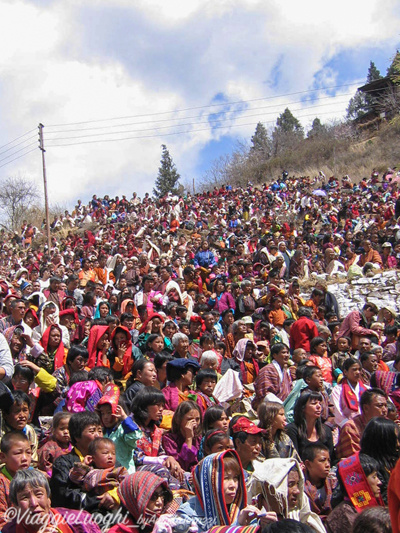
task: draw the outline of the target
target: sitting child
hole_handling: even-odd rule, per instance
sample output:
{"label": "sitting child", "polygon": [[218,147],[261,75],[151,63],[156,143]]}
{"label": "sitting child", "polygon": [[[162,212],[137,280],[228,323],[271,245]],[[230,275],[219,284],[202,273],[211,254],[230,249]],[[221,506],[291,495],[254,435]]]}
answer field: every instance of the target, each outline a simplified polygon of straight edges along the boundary
{"label": "sitting child", "polygon": [[100,416],[101,422],[104,428],[104,435],[114,442],[118,462],[127,469],[128,473],[135,473],[135,467],[134,456],[133,451],[136,447],[137,441],[142,437],[142,433],[138,426],[126,413],[120,399],[120,391],[117,385],[110,383],[104,389],[102,398],[97,403],[96,409]]}
{"label": "sitting child", "polygon": [[65,412],[60,412],[53,415],[52,426],[52,436],[39,448],[38,453],[39,458],[38,469],[46,473],[50,478],[52,474],[52,467],[55,459],[61,455],[69,453],[72,449],[72,445],[70,441],[70,437],[68,425],[71,417],[71,413]]}
{"label": "sitting child", "polygon": [[21,431],[24,432],[31,444],[32,452],[32,462],[34,467],[37,463],[38,457],[37,453],[38,445],[38,439],[35,431],[33,427],[27,423],[30,415],[30,408],[31,402],[29,397],[26,393],[19,391],[12,392],[13,402],[1,408],[4,418],[0,433],[0,437],[4,439],[4,435],[13,430]]}
{"label": "sitting child", "polygon": [[11,481],[18,470],[29,468],[31,463],[31,445],[25,434],[21,431],[17,431],[13,430],[6,434],[1,440],[0,455],[0,461],[3,465],[0,471],[0,530],[8,522],[5,514],[10,505],[9,496],[9,489]]}
{"label": "sitting child", "polygon": [[233,448],[233,443],[230,438],[228,433],[221,429],[207,431],[200,444],[200,448],[198,454],[198,459],[200,460],[209,455],[213,453],[218,453]]}
{"label": "sitting child", "polygon": [[343,364],[345,360],[351,357],[350,348],[351,350],[351,339],[348,337],[339,337],[337,340],[337,351],[332,356],[332,367],[335,380],[336,381],[338,377],[343,371]]}
{"label": "sitting child", "polygon": [[89,454],[86,455],[83,462],[76,462],[69,473],[69,479],[76,485],[81,486],[84,492],[95,494],[100,497],[99,505],[108,494],[114,499],[114,505],[108,507],[108,510],[115,510],[120,504],[120,500],[117,494],[117,489],[120,483],[128,473],[126,467],[116,467],[116,450],[114,442],[108,438],[98,437],[89,444],[88,450]]}
{"label": "sitting child", "polygon": [[197,401],[202,411],[203,416],[206,409],[211,406],[219,403],[213,395],[213,392],[217,382],[217,375],[215,371],[207,369],[208,370],[200,370],[195,377],[196,387]]}
{"label": "sitting child", "polygon": [[309,499],[311,510],[320,516],[323,521],[332,510],[331,500],[333,491],[337,483],[336,477],[330,474],[330,459],[329,450],[325,445],[318,443],[312,443],[305,448],[303,455],[305,470],[305,481],[304,490]]}

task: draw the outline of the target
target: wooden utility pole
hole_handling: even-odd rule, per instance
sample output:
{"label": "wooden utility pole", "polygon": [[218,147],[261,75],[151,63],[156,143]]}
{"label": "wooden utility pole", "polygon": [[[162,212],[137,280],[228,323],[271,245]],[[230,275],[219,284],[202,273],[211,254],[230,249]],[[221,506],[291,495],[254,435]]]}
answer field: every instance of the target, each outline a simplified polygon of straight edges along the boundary
{"label": "wooden utility pole", "polygon": [[42,153],[42,159],[43,175],[44,187],[45,209],[46,222],[47,236],[48,250],[48,254],[50,254],[51,246],[50,225],[49,210],[48,201],[47,182],[45,160],[45,153],[43,135],[43,124],[40,123],[38,127],[39,129],[39,147]]}

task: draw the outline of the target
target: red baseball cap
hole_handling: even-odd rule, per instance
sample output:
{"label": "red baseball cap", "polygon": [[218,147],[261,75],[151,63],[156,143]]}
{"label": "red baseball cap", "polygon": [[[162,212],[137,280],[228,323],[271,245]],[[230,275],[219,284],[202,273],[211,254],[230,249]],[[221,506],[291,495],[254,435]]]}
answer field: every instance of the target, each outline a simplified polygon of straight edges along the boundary
{"label": "red baseball cap", "polygon": [[265,430],[260,428],[253,422],[246,417],[242,415],[236,422],[232,427],[232,432],[237,433],[242,431],[249,434],[253,434],[266,433],[266,431]]}

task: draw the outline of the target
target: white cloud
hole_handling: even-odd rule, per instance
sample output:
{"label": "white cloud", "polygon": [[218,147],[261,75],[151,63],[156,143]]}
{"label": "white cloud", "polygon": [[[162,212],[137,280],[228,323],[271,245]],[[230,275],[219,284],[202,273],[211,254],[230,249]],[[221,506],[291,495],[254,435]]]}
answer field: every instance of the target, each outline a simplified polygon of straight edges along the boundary
{"label": "white cloud", "polygon": [[[395,0],[385,0],[385,10],[377,0],[337,0],[334,6],[314,0],[298,1],[225,0],[213,1],[187,0],[88,0],[84,2],[39,1],[29,2],[0,0],[0,71],[2,82],[0,93],[1,122],[0,145],[44,122],[50,198],[54,202],[72,204],[78,196],[85,198],[94,193],[129,194],[135,189],[141,194],[152,189],[158,168],[162,142],[166,143],[181,173],[190,178],[195,171],[199,153],[209,141],[228,134],[249,138],[257,121],[274,122],[277,115],[289,104],[306,125],[320,112],[322,120],[343,115],[349,98],[347,94],[356,87],[343,88],[335,101],[320,100],[321,108],[307,109],[319,103],[299,102],[302,95],[287,96],[248,104],[248,109],[219,130],[207,123],[210,113],[219,112],[217,108],[194,109],[176,114],[176,110],[208,105],[220,94],[230,101],[249,100],[340,84],[340,77],[335,67],[323,68],[334,55],[347,50],[359,51],[372,46],[394,52],[397,42],[400,15]],[[41,188],[40,152],[30,154],[4,167],[4,157],[13,154],[13,150],[3,154],[0,147],[0,179],[11,174],[21,173],[32,176]],[[108,138],[141,137],[123,141],[91,144],[85,142],[99,137],[81,137],[77,146],[53,147],[56,137],[75,137],[108,131]],[[49,125],[147,114],[143,117],[54,128]],[[175,131],[198,130],[182,135],[166,135]],[[103,129],[81,131],[94,126],[107,126]],[[75,139],[64,139],[61,144],[73,143]],[[126,132],[118,135],[110,134],[116,131]],[[357,76],[347,78],[355,82]]]}

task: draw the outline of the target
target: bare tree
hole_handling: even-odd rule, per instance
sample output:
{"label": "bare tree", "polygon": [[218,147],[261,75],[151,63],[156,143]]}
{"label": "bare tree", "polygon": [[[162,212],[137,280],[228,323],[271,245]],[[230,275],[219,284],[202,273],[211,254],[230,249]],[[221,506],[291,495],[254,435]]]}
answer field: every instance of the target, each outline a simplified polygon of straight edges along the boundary
{"label": "bare tree", "polygon": [[27,211],[40,197],[35,183],[23,177],[9,177],[0,183],[0,211],[3,215],[4,223],[0,223],[4,228],[16,231],[20,228],[22,222],[26,217]]}

